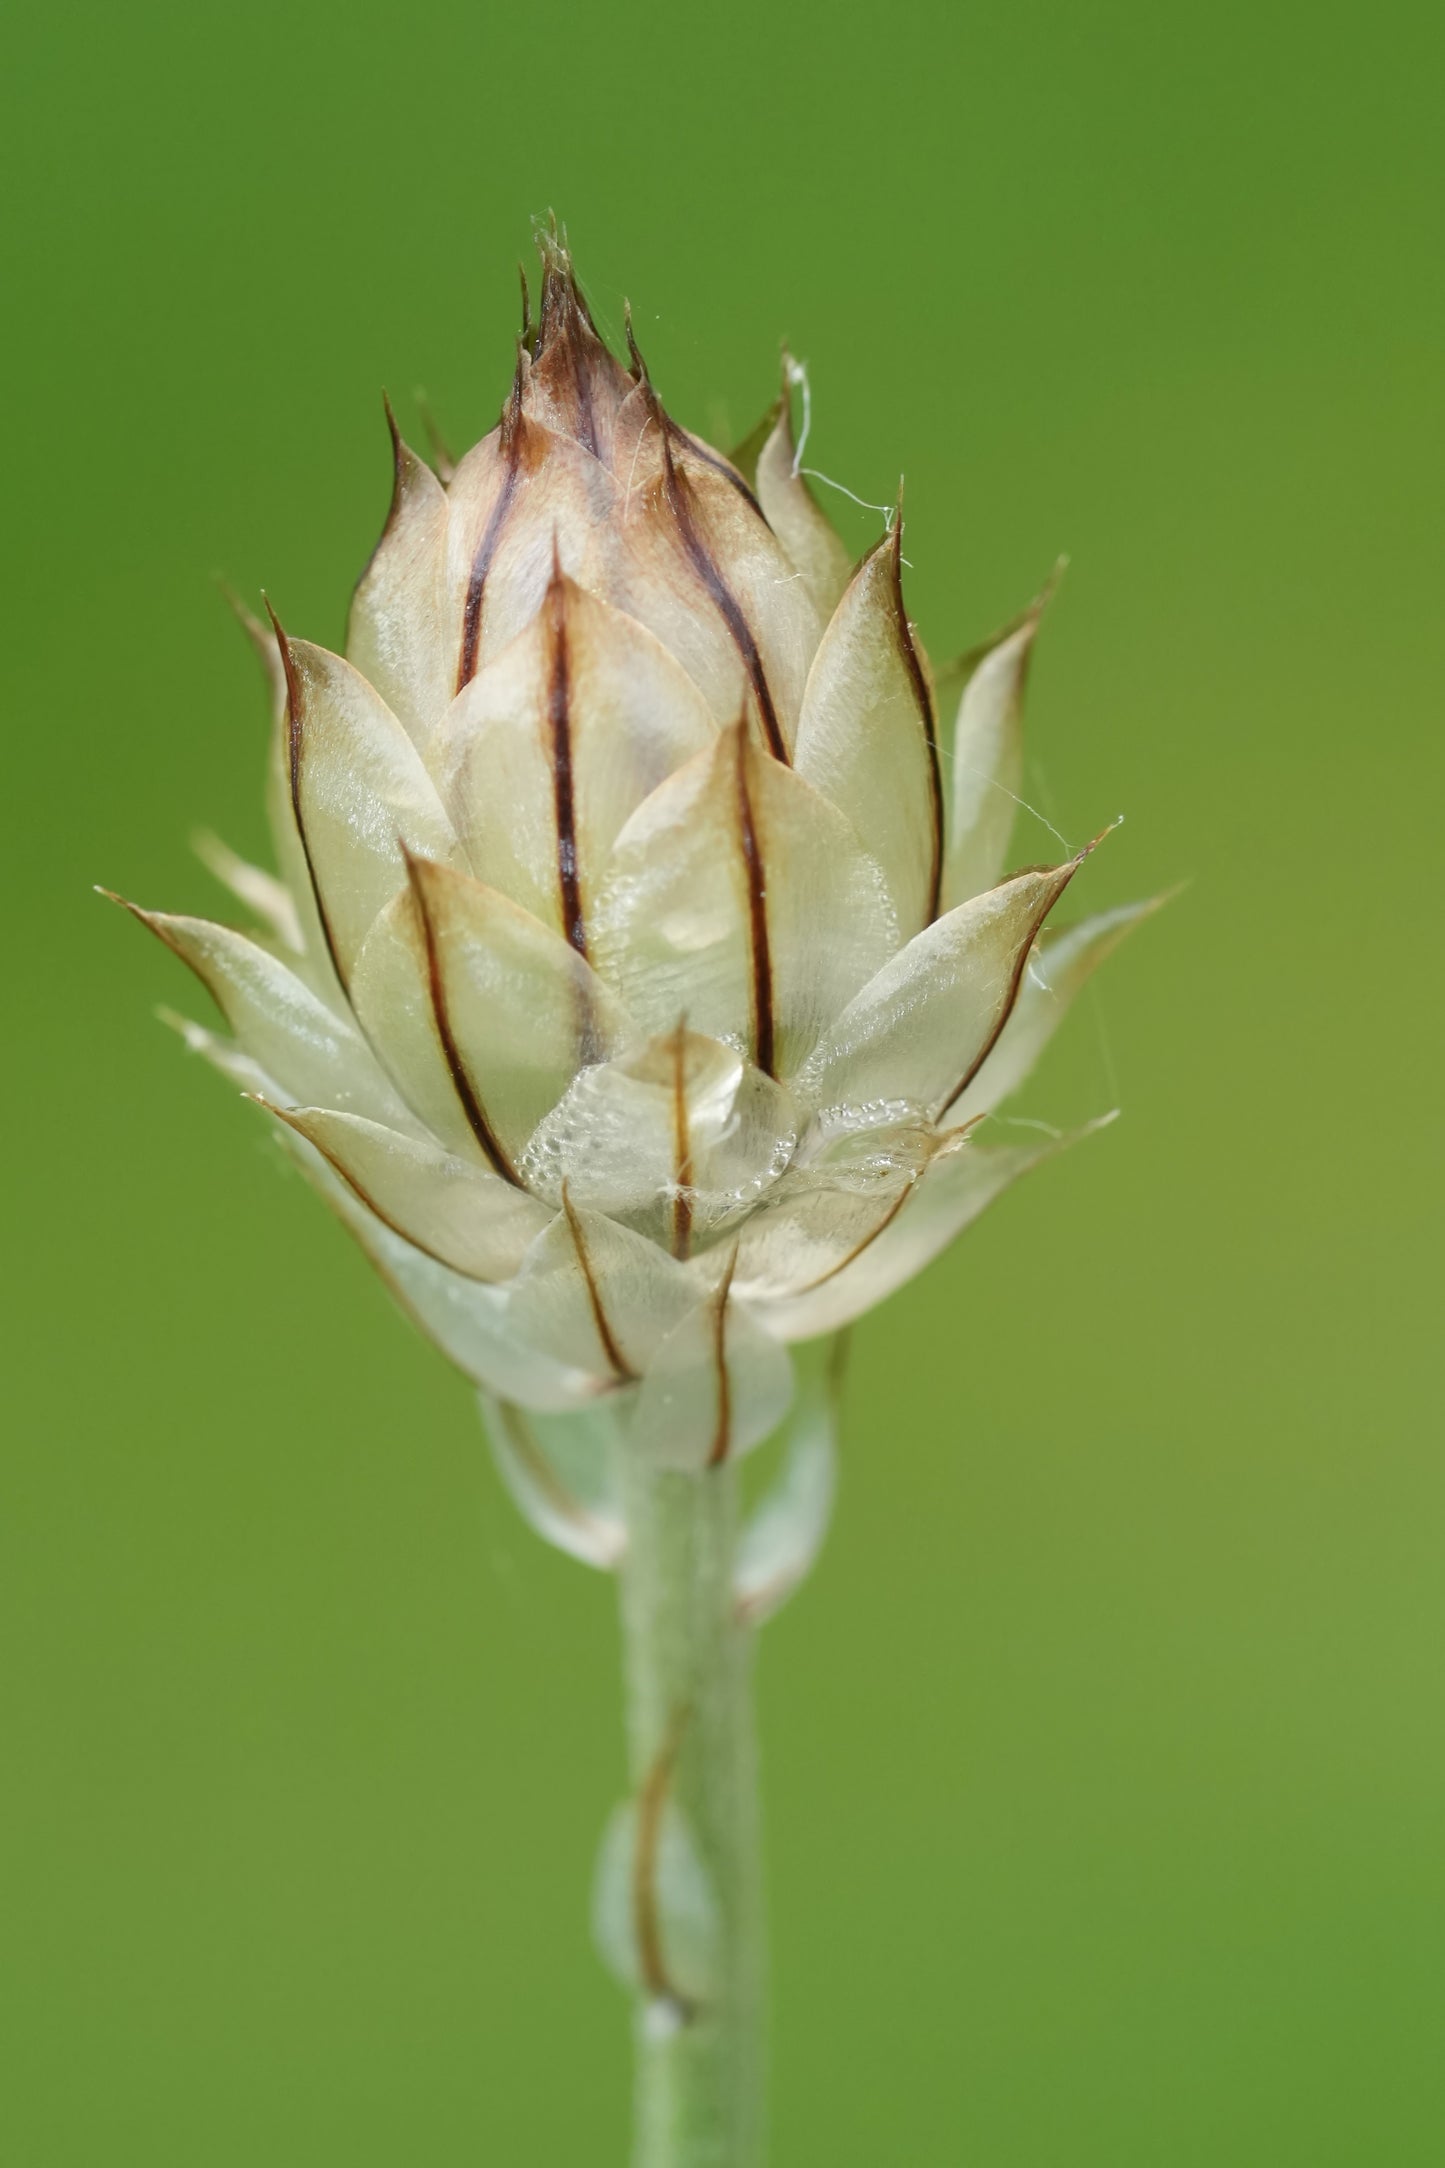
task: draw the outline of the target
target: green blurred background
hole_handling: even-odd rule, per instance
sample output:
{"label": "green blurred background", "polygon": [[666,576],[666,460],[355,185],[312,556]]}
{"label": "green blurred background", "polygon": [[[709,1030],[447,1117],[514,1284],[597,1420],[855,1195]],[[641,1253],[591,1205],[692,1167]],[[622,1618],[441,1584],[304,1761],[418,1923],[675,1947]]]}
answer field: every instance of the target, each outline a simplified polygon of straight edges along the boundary
{"label": "green blurred background", "polygon": [[[762,1683],[775,1957],[778,2168],[1389,2168],[1445,2158],[1444,1464],[1438,1414],[1438,951],[1430,924],[1441,826],[1441,24],[1436,7],[1037,5],[568,10],[470,5],[34,6],[7,32],[5,694],[9,789],[7,1404],[0,2156],[22,2168],[451,2168],[462,2161],[620,2163],[628,2120],[625,2009],[589,1951],[584,1916],[595,1838],[622,1783],[611,1588],[538,1546],[498,1493],[467,1390],[413,1334],[244,1109],[152,1020],[157,1002],[205,1010],[177,964],[88,892],[95,879],[170,908],[224,908],[186,848],[196,823],[261,850],[262,698],[210,577],[270,590],[290,625],[332,642],[389,493],[380,386],[414,429],[417,383],[460,441],[489,427],[504,390],[530,215],[558,206],[601,319],[618,330],[625,293],[668,402],[714,437],[739,436],[771,396],[780,334],[813,365],[816,464],[879,503],[909,476],[911,603],[936,654],[974,640],[1028,597],[1060,548],[1074,558],[1033,678],[1030,795],[1071,839],[1128,815],[1085,879],[1099,906],[1189,877],[1188,893],[1125,949],[1031,1088],[1028,1112],[1068,1121],[1121,1103],[1122,1123],[1021,1190],[857,1337],[839,1523],[815,1583],[767,1636]],[[860,550],[877,522],[836,499]],[[1051,849],[1025,819],[1017,857]]]}

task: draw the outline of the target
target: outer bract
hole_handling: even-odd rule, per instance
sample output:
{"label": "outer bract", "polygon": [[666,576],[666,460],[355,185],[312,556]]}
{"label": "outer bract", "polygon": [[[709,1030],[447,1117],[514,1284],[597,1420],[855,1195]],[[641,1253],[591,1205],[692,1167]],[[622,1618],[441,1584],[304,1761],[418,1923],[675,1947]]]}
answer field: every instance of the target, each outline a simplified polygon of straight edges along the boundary
{"label": "outer bract", "polygon": [[346,657],[253,625],[276,689],[271,805],[279,879],[207,846],[207,859],[264,924],[253,933],[137,909],[215,995],[232,1037],[185,1026],[189,1041],[269,1109],[285,1138],[419,1323],[486,1394],[508,1482],[535,1522],[579,1555],[610,1564],[621,1541],[599,1466],[619,1430],[669,1466],[701,1468],[745,1451],[778,1425],[793,1392],[788,1342],[838,1330],[913,1274],[1056,1141],[990,1144],[977,1125],[1023,1079],[1081,981],[1145,907],[1109,913],[1051,941],[1043,926],[1086,855],[1004,877],[1035,608],[955,673],[946,785],[929,669],[903,607],[899,522],[853,570],[797,468],[786,393],[746,450],[726,459],[670,419],[634,347],[625,367],[600,340],[559,239],[546,237],[539,323],[527,326],[501,421],[454,469],[432,470],[396,434],[394,500],[352,605]]}

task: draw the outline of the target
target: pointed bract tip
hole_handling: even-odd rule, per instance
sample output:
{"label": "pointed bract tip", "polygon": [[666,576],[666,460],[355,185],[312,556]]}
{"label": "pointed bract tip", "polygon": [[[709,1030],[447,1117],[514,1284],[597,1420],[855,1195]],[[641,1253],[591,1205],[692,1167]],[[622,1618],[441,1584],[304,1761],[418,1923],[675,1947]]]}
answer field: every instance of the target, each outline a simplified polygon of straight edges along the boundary
{"label": "pointed bract tip", "polygon": [[166,914],[150,911],[117,892],[96,883],[94,891],[121,909],[145,927],[169,949],[175,950],[175,943],[167,929]]}
{"label": "pointed bract tip", "polygon": [[225,574],[216,571],[213,575],[215,585],[227,606],[243,628],[253,637],[258,634],[264,637],[265,628],[244,600],[237,589]]}
{"label": "pointed bract tip", "polygon": [[565,229],[559,225],[555,213],[549,212],[546,222],[534,221],[534,236],[543,268],[543,282],[534,344],[539,353],[571,324],[579,322],[590,331],[596,331],[591,315],[578,283]]}
{"label": "pointed bract tip", "polygon": [[500,415],[500,425],[505,442],[510,433],[519,427],[523,417],[523,399],[532,357],[526,344],[518,340],[513,378]]}
{"label": "pointed bract tip", "polygon": [[[794,453],[793,475],[795,480],[811,424],[811,393],[807,364],[795,357],[785,339],[780,346],[780,391],[770,415],[771,425],[784,427],[787,441]],[[793,394],[795,390],[802,393],[803,411],[801,440],[794,427],[793,412]]]}
{"label": "pointed bract tip", "polygon": [[457,461],[439,424],[424,388],[417,385],[413,390],[412,397],[425,434],[433,466],[443,486],[449,485],[455,473]]}
{"label": "pointed bract tip", "polygon": [[263,589],[262,598],[275,640],[284,676],[287,710],[294,733],[300,729],[301,693],[300,682],[290,640],[273,606],[268,593]]}
{"label": "pointed bract tip", "polygon": [[308,1135],[304,1125],[296,1117],[296,1113],[302,1110],[288,1110],[259,1092],[244,1090],[240,1095],[243,1100],[253,1105],[309,1142],[313,1141]]}
{"label": "pointed bract tip", "polygon": [[268,670],[274,665],[275,650],[271,631],[249,606],[228,578],[219,573],[214,576],[217,588],[231,613]]}
{"label": "pointed bract tip", "polygon": [[93,892],[121,909],[164,939],[163,931],[156,923],[158,914],[149,911],[125,896],[101,884],[93,884]]}
{"label": "pointed bract tip", "polygon": [[632,373],[639,384],[651,384],[647,364],[636,338],[632,308],[630,299],[624,299],[624,328],[626,344],[632,365]]}
{"label": "pointed bract tip", "polygon": [[1098,833],[1081,847],[1070,862],[1075,867],[1079,866],[1123,823],[1124,817],[1121,813],[1103,827]]}
{"label": "pointed bract tip", "polygon": [[1044,582],[1022,615],[1018,629],[1028,628],[1031,635],[1036,631],[1043,616],[1056,597],[1070,563],[1067,553],[1059,553]]}
{"label": "pointed bract tip", "polygon": [[392,494],[382,539],[399,515],[404,495],[404,471],[408,451],[388,391],[383,387],[382,399],[385,418],[390,440],[392,459]]}
{"label": "pointed bract tip", "polygon": [[193,1020],[184,1016],[165,1005],[157,1005],[152,1012],[156,1019],[182,1039],[188,1052],[202,1052],[214,1042],[214,1035]]}
{"label": "pointed bract tip", "polygon": [[423,911],[426,907],[424,892],[427,882],[436,876],[445,874],[448,869],[440,862],[412,848],[403,836],[398,834],[396,838],[398,850],[403,862],[411,889]]}

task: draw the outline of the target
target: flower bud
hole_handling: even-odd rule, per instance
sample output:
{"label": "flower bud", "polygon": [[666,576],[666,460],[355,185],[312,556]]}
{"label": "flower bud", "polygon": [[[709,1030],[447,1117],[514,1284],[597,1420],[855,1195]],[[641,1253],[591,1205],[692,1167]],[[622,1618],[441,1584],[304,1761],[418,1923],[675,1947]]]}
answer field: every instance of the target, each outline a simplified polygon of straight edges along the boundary
{"label": "flower bud", "polygon": [[[1055,1140],[990,1146],[975,1128],[1025,1076],[1075,988],[1140,910],[1108,915],[1042,947],[1044,925],[1087,854],[1003,878],[1036,607],[960,671],[947,789],[930,671],[903,606],[900,520],[854,568],[811,494],[794,448],[788,390],[744,452],[724,458],[669,417],[634,346],[626,365],[600,339],[559,238],[546,236],[539,323],[527,329],[499,424],[442,479],[394,433],[394,488],[388,521],[352,601],[346,656],[253,626],[277,690],[271,805],[278,876],[260,874],[208,842],[208,862],[267,923],[251,935],[195,919],[136,911],[206,982],[233,1036],[187,1027],[188,1039],[258,1099],[415,1318],[491,1399],[541,1419],[605,1420],[668,1466],[702,1470],[743,1452],[775,1427],[791,1399],[790,1342],[837,1331],[917,1271]],[[509,1479],[560,1525],[522,1414]],[[571,1528],[571,1547],[614,1555],[610,1524],[590,1508]]]}

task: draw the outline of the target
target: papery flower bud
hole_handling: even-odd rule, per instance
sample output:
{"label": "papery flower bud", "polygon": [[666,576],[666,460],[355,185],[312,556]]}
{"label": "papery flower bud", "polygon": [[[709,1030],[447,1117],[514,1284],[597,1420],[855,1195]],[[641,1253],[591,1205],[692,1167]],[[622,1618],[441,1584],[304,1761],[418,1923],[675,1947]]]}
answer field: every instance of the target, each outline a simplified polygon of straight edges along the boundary
{"label": "papery flower bud", "polygon": [[[1042,929],[1087,853],[1002,878],[1020,767],[1021,702],[1038,607],[973,659],[961,685],[946,788],[929,670],[903,606],[900,520],[854,569],[798,470],[787,391],[747,451],[726,459],[670,419],[636,350],[625,367],[599,338],[558,237],[546,236],[539,324],[525,335],[500,423],[443,480],[394,433],[395,486],[387,525],[352,602],[346,657],[254,626],[277,696],[271,803],[279,879],[206,845],[207,862],[266,923],[251,936],[197,919],[136,911],[207,983],[233,1036],[185,1027],[189,1041],[260,1101],[413,1316],[487,1395],[507,1478],[532,1518],[579,1555],[610,1563],[622,1540],[604,1487],[562,1465],[618,1429],[669,1465],[700,1469],[745,1451],[778,1425],[793,1392],[789,1342],[836,1332],[919,1270],[1009,1183],[1068,1139],[989,1145],[975,1129],[1027,1073],[1079,983],[1148,905],[1112,912],[1052,939]],[[761,1611],[791,1569],[763,1547],[750,1600]],[[812,1544],[830,1479],[801,1461]]]}

